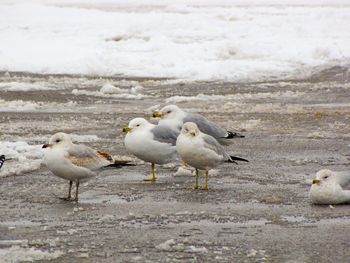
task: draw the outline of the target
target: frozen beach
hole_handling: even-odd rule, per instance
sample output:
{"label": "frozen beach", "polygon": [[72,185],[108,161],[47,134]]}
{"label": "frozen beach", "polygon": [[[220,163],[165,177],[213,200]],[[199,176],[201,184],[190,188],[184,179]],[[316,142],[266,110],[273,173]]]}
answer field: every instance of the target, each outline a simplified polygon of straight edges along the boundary
{"label": "frozen beach", "polygon": [[[346,262],[350,256],[350,205],[316,206],[311,204],[308,194],[310,181],[319,169],[348,170],[350,159],[350,44],[350,5],[345,1],[252,1],[175,1],[103,1],[5,0],[0,3],[0,134],[0,153],[10,158],[0,170],[0,262],[299,262]],[[125,151],[122,130],[133,117],[150,118],[152,112],[171,102],[190,112],[200,113],[224,127],[246,135],[227,148],[227,152],[249,159],[249,163],[222,166],[209,177],[209,192],[191,190],[195,176],[176,174],[178,163],[157,167],[158,183],[152,184],[141,180],[150,173],[150,165],[135,159]],[[81,185],[80,203],[64,202],[58,198],[65,195],[69,183],[52,175],[41,163],[43,155],[42,146],[57,131],[71,133],[73,141],[106,151],[119,158],[131,158],[138,166],[106,171],[96,178]]]}
{"label": "frozen beach", "polygon": [[[6,163],[0,172],[0,246],[0,255],[9,263],[11,259],[22,260],[39,260],[57,262],[271,262],[324,262],[333,261],[342,262],[349,257],[349,206],[313,206],[308,197],[309,181],[319,169],[347,170],[349,166],[350,113],[349,96],[349,69],[337,67],[316,74],[305,80],[286,80],[275,82],[237,83],[217,82],[173,83],[166,80],[95,78],[13,74],[3,73],[0,79],[8,88],[0,90],[1,105],[7,104],[7,110],[1,109],[0,123],[1,139],[0,149],[14,159]],[[63,202],[58,197],[66,194],[67,182],[54,176],[44,167],[40,167],[41,147],[54,132],[61,131],[73,134],[73,140],[107,151],[124,158],[128,155],[122,143],[123,137],[121,130],[132,117],[140,116],[149,117],[155,105],[164,105],[166,101],[173,102],[190,111],[200,113],[228,128],[234,129],[247,136],[226,149],[230,152],[249,159],[250,163],[236,166],[224,165],[210,179],[210,190],[206,192],[191,190],[194,176],[175,176],[176,166],[157,167],[158,182],[154,184],[141,181],[150,171],[150,166],[137,161],[138,166],[103,172],[98,178],[82,186],[79,204]],[[53,89],[15,90],[30,83]]]}

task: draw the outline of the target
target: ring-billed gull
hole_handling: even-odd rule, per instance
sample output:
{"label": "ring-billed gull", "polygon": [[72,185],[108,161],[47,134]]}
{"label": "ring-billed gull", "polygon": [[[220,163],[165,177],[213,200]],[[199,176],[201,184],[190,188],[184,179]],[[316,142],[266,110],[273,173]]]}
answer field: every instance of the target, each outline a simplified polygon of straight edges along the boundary
{"label": "ring-billed gull", "polygon": [[170,128],[165,126],[161,126],[152,124],[143,118],[135,118],[129,122],[128,127],[123,128],[123,132],[127,133],[125,137],[124,142],[126,149],[131,153],[140,159],[144,161],[152,163],[152,176],[151,181],[154,182],[156,181],[155,170],[154,168],[155,164],[163,164],[171,162],[176,156],[176,144],[177,134]]}
{"label": "ring-billed gull", "polygon": [[159,111],[153,112],[153,117],[160,118],[159,125],[168,126],[175,130],[175,131],[180,132],[182,125],[187,122],[191,122],[196,123],[199,129],[204,133],[210,135],[216,139],[220,144],[225,145],[232,143],[231,139],[236,138],[243,138],[244,136],[240,134],[235,132],[227,131],[216,124],[210,121],[203,116],[198,114],[192,113],[188,113],[184,111],[175,105],[169,105],[164,107]]}
{"label": "ring-billed gull", "polygon": [[243,161],[248,162],[248,160],[239,157],[231,156],[225,152],[224,148],[217,142],[215,138],[209,135],[205,134],[201,132],[196,124],[191,122],[186,122],[183,126],[180,134],[177,139],[176,146],[177,151],[183,160],[184,161],[196,169],[196,174],[195,189],[198,189],[199,171],[197,170],[205,170],[205,183],[204,190],[208,190],[208,170],[214,167],[223,162],[237,163],[235,161]]}
{"label": "ring-billed gull", "polygon": [[[42,148],[45,148],[44,153],[44,163],[53,174],[64,179],[69,180],[69,186],[68,197],[61,199],[78,201],[78,191],[80,182],[83,182],[88,180],[95,176],[98,171],[105,167],[110,167],[112,166],[118,168],[123,165],[127,165],[127,162],[121,161],[114,161],[111,155],[101,151],[97,151],[87,146],[83,145],[74,144],[68,134],[60,132],[55,134],[50,138],[49,143],[42,146]],[[76,191],[74,200],[71,196],[71,191],[73,182],[76,182]]]}
{"label": "ring-billed gull", "polygon": [[1,168],[2,167],[4,163],[6,158],[5,159],[5,155],[1,155],[0,158],[0,170]]}
{"label": "ring-billed gull", "polygon": [[313,204],[329,204],[329,205],[333,204],[350,203],[350,190],[345,190],[350,188],[350,172],[336,172],[326,169],[324,169],[317,172],[316,177],[313,181],[310,189],[309,196]]}

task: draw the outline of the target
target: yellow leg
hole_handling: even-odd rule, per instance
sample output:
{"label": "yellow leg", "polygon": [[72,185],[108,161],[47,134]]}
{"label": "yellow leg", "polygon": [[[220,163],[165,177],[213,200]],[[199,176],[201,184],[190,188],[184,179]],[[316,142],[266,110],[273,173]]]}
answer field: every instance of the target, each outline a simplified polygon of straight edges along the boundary
{"label": "yellow leg", "polygon": [[194,189],[198,189],[199,188],[198,183],[199,185],[199,172],[197,168],[195,171],[195,184]]}
{"label": "yellow leg", "polygon": [[152,177],[151,181],[154,182],[156,182],[157,178],[155,175],[155,165],[156,164],[152,163]]}
{"label": "yellow leg", "polygon": [[207,169],[206,168],[205,175],[205,186],[201,189],[204,190],[208,190],[209,189],[208,186],[209,173]]}
{"label": "yellow leg", "polygon": [[78,202],[78,198],[79,186],[79,181],[77,181],[76,184],[76,192],[74,201],[77,202]]}
{"label": "yellow leg", "polygon": [[147,178],[143,179],[143,181],[147,181],[156,182],[157,178],[155,174],[155,165],[154,163],[150,164],[152,165],[152,176],[151,178]]}

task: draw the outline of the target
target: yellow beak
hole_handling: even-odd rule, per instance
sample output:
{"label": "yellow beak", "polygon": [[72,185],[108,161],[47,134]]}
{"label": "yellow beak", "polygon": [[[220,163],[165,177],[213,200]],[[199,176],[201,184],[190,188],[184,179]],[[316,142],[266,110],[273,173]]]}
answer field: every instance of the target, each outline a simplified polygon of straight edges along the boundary
{"label": "yellow beak", "polygon": [[131,132],[132,130],[132,128],[126,127],[124,127],[122,131],[125,133]]}
{"label": "yellow beak", "polygon": [[159,111],[157,111],[153,113],[152,117],[155,118],[161,118],[163,115],[163,113]]}
{"label": "yellow beak", "polygon": [[196,133],[194,132],[190,132],[190,133],[194,138],[196,135]]}
{"label": "yellow beak", "polygon": [[312,184],[320,184],[321,181],[317,179],[314,179],[312,182]]}

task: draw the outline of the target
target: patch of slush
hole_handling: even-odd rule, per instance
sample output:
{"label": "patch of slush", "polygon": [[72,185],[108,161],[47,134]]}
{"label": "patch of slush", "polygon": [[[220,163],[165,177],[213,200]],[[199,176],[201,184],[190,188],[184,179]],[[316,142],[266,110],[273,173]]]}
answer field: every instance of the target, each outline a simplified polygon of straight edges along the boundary
{"label": "patch of slush", "polygon": [[8,101],[1,99],[0,100],[0,112],[28,112],[47,111],[68,112],[72,111],[72,107],[76,107],[77,103],[73,101],[67,102],[69,103],[43,102],[26,101],[20,100],[14,100]]}
{"label": "patch of slush", "polygon": [[42,145],[30,145],[24,141],[12,142],[6,141],[4,142],[0,141],[0,153],[5,155],[6,157],[12,159],[7,161],[6,160],[0,171],[0,177],[3,177],[13,175],[19,175],[40,169],[41,164],[43,155]]}
{"label": "patch of slush", "polygon": [[123,204],[128,202],[126,200],[115,195],[107,195],[102,193],[104,192],[92,191],[87,191],[80,194],[80,198],[79,203],[84,204],[100,204],[104,203],[115,204]]}
{"label": "patch of slush", "polygon": [[48,90],[52,90],[55,88],[47,86],[43,83],[32,83],[18,82],[12,81],[14,82],[1,82],[0,85],[0,89],[2,89],[8,91],[33,91]]}
{"label": "patch of slush", "polygon": [[103,85],[101,89],[98,91],[92,91],[81,89],[74,89],[72,90],[72,94],[77,95],[83,95],[101,97],[117,98],[134,99],[138,100],[147,97],[147,96],[141,93],[143,87],[139,85],[129,88],[120,88],[108,83],[104,85]]}
{"label": "patch of slush", "polygon": [[241,101],[259,99],[273,99],[290,98],[294,98],[305,95],[305,92],[295,91],[280,91],[276,92],[270,92],[248,93],[241,93],[226,95],[215,95],[199,94],[195,96],[176,96],[170,97],[166,99],[166,103],[174,103],[194,101],[216,101],[220,100]]}
{"label": "patch of slush", "polygon": [[27,262],[40,261],[38,260],[44,261],[42,260],[48,261],[54,259],[56,259],[65,254],[61,251],[54,251],[52,252],[40,250],[32,247],[30,248],[26,247],[14,246],[10,246],[12,247],[0,249],[0,258],[2,263],[8,263]]}
{"label": "patch of slush", "polygon": [[[174,176],[195,176],[195,169],[192,167],[188,167],[180,166],[174,174]],[[209,172],[209,176],[211,177],[215,177],[219,174],[219,170],[215,169],[210,169]],[[202,176],[204,176],[204,172],[203,171],[199,171],[199,175]]]}
{"label": "patch of slush", "polygon": [[286,114],[305,113],[306,111],[304,107],[304,105],[294,104],[272,103],[247,103],[231,102],[227,102],[222,106],[223,110],[223,112],[228,113],[232,112],[243,113],[271,113]]}
{"label": "patch of slush", "polygon": [[96,142],[100,140],[100,138],[96,135],[82,135],[74,134],[70,134],[70,136],[73,142],[79,142],[83,143],[90,142]]}

